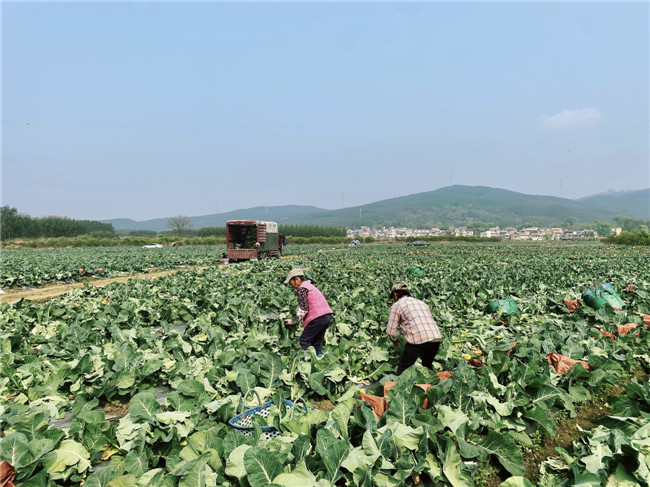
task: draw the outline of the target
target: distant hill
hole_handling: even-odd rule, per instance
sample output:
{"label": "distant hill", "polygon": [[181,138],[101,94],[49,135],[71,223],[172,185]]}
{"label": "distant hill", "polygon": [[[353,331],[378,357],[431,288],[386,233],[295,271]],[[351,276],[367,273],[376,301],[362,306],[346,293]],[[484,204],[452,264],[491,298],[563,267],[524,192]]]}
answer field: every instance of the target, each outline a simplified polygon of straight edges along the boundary
{"label": "distant hill", "polygon": [[[318,215],[319,213],[329,211],[313,206],[288,205],[282,206],[255,207],[223,213],[191,217],[194,225],[194,229],[199,229],[205,227],[225,227],[227,220],[242,219],[267,220],[282,223],[290,223],[290,221],[305,214]],[[116,230],[151,230],[159,232],[167,229],[166,223],[170,217],[153,219],[142,221],[137,221],[130,219],[120,219],[102,220],[106,223],[112,223]]]}
{"label": "distant hill", "polygon": [[[269,220],[287,224],[309,224],[357,228],[361,226],[386,226],[422,228],[461,226],[476,222],[482,222],[500,226],[519,226],[529,221],[541,226],[559,226],[570,217],[576,217],[580,223],[592,223],[596,221],[612,222],[613,218],[620,215],[636,219],[650,219],[649,207],[650,190],[628,191],[621,194],[606,193],[576,200],[548,196],[530,195],[491,187],[454,185],[432,191],[389,199],[369,204],[337,210],[326,210],[311,206],[292,206],[258,207],[217,214],[192,217],[195,229],[210,226],[225,226],[227,219],[248,219]],[[168,217],[138,222],[126,219],[106,220],[103,222],[112,223],[116,230],[165,230]]]}
{"label": "distant hill", "polygon": [[356,228],[362,225],[369,226],[389,226],[419,228],[461,226],[473,222],[484,222],[502,226],[518,226],[526,222],[534,222],[539,225],[560,226],[568,217],[576,217],[579,222],[610,221],[617,215],[628,216],[637,212],[617,210],[608,207],[600,208],[578,201],[550,196],[528,195],[511,191],[486,187],[454,185],[433,191],[389,199],[370,204],[295,218],[291,223],[305,223],[343,226]]}
{"label": "distant hill", "polygon": [[590,206],[602,208],[608,208],[616,212],[620,215],[629,216],[630,218],[650,220],[650,189],[634,191],[620,191],[616,192],[612,191],[583,198],[576,200]]}

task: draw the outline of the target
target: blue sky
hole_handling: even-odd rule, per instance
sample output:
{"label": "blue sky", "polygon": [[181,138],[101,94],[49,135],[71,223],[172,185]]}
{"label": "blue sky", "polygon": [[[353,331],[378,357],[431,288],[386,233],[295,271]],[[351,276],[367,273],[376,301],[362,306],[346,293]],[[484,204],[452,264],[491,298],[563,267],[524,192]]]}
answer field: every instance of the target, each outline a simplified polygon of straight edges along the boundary
{"label": "blue sky", "polygon": [[138,220],[182,214],[196,216],[261,205],[305,204],[332,209],[437,189],[451,184],[484,185],[526,193],[576,198],[610,190],[644,189],[650,186],[649,139],[649,7],[647,3],[311,3],[126,3],[17,3],[2,2],[2,203],[34,216],[57,215],[87,219],[132,218]]}

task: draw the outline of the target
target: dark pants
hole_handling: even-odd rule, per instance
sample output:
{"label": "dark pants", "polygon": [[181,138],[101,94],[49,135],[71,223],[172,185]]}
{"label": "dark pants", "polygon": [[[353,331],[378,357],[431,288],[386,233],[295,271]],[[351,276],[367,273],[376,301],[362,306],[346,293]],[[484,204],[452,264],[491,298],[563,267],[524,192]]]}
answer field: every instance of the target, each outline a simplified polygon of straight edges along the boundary
{"label": "dark pants", "polygon": [[432,363],[439,350],[440,344],[439,340],[434,342],[428,342],[421,344],[414,344],[406,343],[400,359],[396,374],[399,375],[416,362],[418,358],[421,358],[423,366],[432,369]]}
{"label": "dark pants", "polygon": [[317,354],[321,354],[323,350],[321,346],[326,332],[331,322],[331,314],[327,314],[311,320],[304,329],[299,341],[302,349],[305,350],[312,346],[313,346]]}

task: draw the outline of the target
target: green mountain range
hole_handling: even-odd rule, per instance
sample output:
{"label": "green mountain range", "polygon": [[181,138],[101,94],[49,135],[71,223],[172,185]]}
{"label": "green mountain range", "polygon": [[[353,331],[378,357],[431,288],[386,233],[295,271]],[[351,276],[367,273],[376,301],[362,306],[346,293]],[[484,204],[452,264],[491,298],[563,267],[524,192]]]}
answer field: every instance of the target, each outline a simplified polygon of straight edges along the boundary
{"label": "green mountain range", "polygon": [[[310,206],[283,206],[250,208],[217,214],[192,217],[195,229],[210,226],[225,226],[227,219],[250,219],[267,220],[288,224],[306,224],[340,226],[349,228],[387,226],[418,228],[460,226],[481,222],[502,227],[520,226],[526,222],[540,226],[561,226],[570,217],[576,218],[579,223],[610,222],[617,216],[639,219],[650,220],[650,189],[632,191],[604,193],[576,200],[548,196],[530,195],[491,187],[454,185],[432,191],[394,198],[360,206],[334,210],[326,210]],[[104,220],[119,230],[165,230],[167,217],[139,222],[127,219]]]}
{"label": "green mountain range", "polygon": [[635,191],[620,191],[618,192],[612,191],[579,199],[577,201],[596,207],[609,208],[621,215],[629,216],[630,218],[650,220],[650,189]]}

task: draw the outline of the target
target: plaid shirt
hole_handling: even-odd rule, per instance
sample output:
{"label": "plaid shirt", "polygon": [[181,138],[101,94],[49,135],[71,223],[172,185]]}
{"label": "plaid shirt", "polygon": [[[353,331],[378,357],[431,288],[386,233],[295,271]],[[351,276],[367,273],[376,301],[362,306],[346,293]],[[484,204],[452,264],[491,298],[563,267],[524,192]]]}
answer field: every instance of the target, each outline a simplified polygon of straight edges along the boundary
{"label": "plaid shirt", "polygon": [[407,342],[413,344],[420,344],[433,341],[440,341],[442,337],[437,325],[432,316],[429,306],[424,302],[409,296],[404,296],[392,305],[389,315],[386,331],[391,337],[396,338],[397,334],[397,328],[399,327]]}

